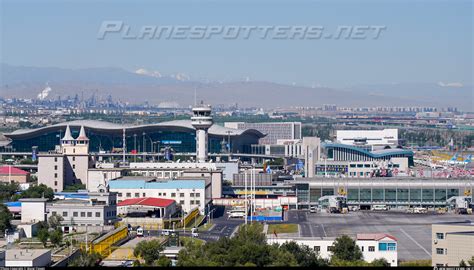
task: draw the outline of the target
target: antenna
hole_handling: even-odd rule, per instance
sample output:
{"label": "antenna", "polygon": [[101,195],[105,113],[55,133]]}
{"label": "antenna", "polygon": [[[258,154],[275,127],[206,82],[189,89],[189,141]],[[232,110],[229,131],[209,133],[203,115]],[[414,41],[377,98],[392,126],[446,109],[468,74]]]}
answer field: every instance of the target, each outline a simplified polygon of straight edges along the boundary
{"label": "antenna", "polygon": [[196,102],[197,98],[197,90],[195,86],[194,89],[194,106],[198,105],[197,104],[197,100]]}

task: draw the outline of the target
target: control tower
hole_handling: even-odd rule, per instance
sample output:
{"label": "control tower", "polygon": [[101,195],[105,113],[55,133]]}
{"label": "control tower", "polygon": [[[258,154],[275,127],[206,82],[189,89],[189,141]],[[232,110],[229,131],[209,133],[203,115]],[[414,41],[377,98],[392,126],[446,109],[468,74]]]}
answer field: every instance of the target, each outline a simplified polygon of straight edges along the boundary
{"label": "control tower", "polygon": [[210,105],[204,105],[201,100],[201,104],[197,105],[192,109],[193,115],[191,118],[192,125],[196,130],[196,160],[201,163],[207,161],[208,157],[208,130],[213,124],[213,120],[211,114],[212,109]]}

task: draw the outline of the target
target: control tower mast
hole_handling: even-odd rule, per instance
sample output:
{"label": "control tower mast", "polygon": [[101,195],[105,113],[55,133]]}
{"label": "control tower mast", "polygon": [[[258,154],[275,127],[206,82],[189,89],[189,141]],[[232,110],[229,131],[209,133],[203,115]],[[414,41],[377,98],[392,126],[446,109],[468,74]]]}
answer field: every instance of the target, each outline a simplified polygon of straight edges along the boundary
{"label": "control tower mast", "polygon": [[192,124],[196,131],[196,159],[198,163],[206,162],[208,158],[208,130],[213,124],[213,119],[211,115],[212,110],[210,105],[204,105],[202,101],[200,102],[202,103],[192,108],[193,115],[191,118]]}

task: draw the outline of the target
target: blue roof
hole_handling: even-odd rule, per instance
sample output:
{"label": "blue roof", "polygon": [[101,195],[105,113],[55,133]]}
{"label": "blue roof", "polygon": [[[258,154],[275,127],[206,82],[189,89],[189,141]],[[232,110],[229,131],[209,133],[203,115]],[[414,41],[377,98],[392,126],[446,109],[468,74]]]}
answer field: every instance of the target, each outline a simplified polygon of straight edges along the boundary
{"label": "blue roof", "polygon": [[6,205],[8,207],[21,207],[21,202],[17,201],[18,202],[7,202],[3,204]]}
{"label": "blue roof", "polygon": [[55,196],[64,196],[64,198],[75,199],[73,198],[84,199],[88,199],[89,197],[90,196],[86,193],[70,192],[57,192],[56,191]]}
{"label": "blue roof", "polygon": [[114,189],[205,189],[205,180],[175,180],[165,181],[151,182],[147,182],[147,180],[114,180],[109,182],[109,188]]}

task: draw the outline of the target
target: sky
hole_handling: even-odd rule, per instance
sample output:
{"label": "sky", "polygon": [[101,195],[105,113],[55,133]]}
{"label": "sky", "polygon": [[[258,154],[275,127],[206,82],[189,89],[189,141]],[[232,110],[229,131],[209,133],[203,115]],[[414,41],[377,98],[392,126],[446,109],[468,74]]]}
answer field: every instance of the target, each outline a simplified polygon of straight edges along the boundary
{"label": "sky", "polygon": [[[157,71],[163,74],[184,73],[194,78],[207,78],[211,80],[234,81],[247,79],[310,86],[342,87],[359,84],[422,82],[435,82],[472,84],[473,68],[473,1],[303,1],[179,1],[104,1],[50,1],[0,0],[0,30],[0,61],[6,64],[42,67],[82,68],[97,67],[118,67],[133,71],[141,68]],[[143,25],[211,25],[266,26],[270,25],[291,26],[324,26],[324,33],[335,33],[338,26],[365,25],[385,26],[378,39],[363,39],[276,40],[259,38],[227,40],[218,37],[201,40],[172,40],[158,39],[127,40],[114,32],[101,41],[96,36],[103,21],[121,21],[136,33]]]}

